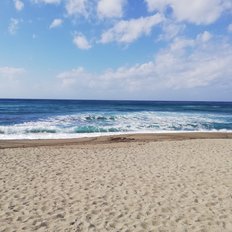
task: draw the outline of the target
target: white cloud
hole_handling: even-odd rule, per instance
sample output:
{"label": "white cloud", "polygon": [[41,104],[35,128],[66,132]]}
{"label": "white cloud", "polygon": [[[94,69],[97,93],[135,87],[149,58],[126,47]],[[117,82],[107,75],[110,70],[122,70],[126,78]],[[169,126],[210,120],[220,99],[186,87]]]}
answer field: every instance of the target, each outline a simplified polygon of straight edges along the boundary
{"label": "white cloud", "polygon": [[151,11],[157,10],[162,11],[166,8],[170,1],[171,0],[143,0],[146,2],[148,9],[148,11],[153,12]]}
{"label": "white cloud", "polygon": [[198,35],[197,38],[199,41],[203,42],[207,42],[212,38],[212,34],[207,31],[204,31],[204,32]]}
{"label": "white cloud", "polygon": [[232,60],[232,54],[224,50],[223,52],[218,50],[218,47],[216,53],[212,57],[212,51],[213,47],[201,50],[197,49],[197,50],[190,54],[186,53],[177,55],[167,53],[167,51],[160,55],[160,59],[169,64],[169,63],[173,64],[165,71],[163,70],[166,77],[166,85],[173,89],[188,89],[200,87],[204,87],[212,85],[215,81],[223,82],[223,79],[229,81],[230,77],[232,73],[232,69],[230,68],[229,64]]}
{"label": "white cloud", "polygon": [[2,67],[0,67],[0,77],[7,78],[14,78],[19,76],[25,73],[25,70],[22,68],[18,68],[6,66]]}
{"label": "white cloud", "polygon": [[179,53],[184,51],[187,49],[191,48],[195,48],[198,46],[205,45],[203,44],[211,40],[212,36],[212,34],[207,31],[204,31],[204,32],[197,35],[196,38],[197,39],[188,39],[180,37],[176,37],[170,45],[169,47],[171,52],[175,52],[178,51]]}
{"label": "white cloud", "polygon": [[99,17],[102,18],[113,18],[122,17],[123,15],[123,7],[125,6],[126,2],[126,0],[100,0],[98,3],[97,8],[97,12]]}
{"label": "white cloud", "polygon": [[232,23],[228,25],[228,31],[231,32],[232,32]]}
{"label": "white cloud", "polygon": [[147,17],[142,17],[137,19],[133,19],[126,21],[127,20],[122,20],[118,22],[110,29],[104,32],[101,36],[101,38],[100,42],[103,43],[107,43],[115,41],[121,43],[130,43],[137,39],[143,35],[148,35],[151,31],[154,26],[162,22],[163,18],[160,14],[155,14],[155,15]]}
{"label": "white cloud", "polygon": [[145,0],[146,4],[147,2],[148,10],[151,12],[156,10],[160,11],[164,11],[168,6],[172,9],[174,15],[178,21],[186,21],[197,24],[209,24],[215,22],[220,16],[224,10],[226,10],[231,9],[232,5],[230,0],[203,0],[205,1],[199,0],[190,1],[182,0]]}
{"label": "white cloud", "polygon": [[19,24],[21,20],[13,18],[10,19],[10,25],[9,23],[8,29],[9,33],[13,35],[14,34],[16,33],[19,27]]}
{"label": "white cloud", "polygon": [[62,82],[62,86],[65,87],[69,87],[76,83],[76,82],[79,78],[81,81],[79,83],[81,86],[84,81],[85,84],[89,82],[91,78],[91,74],[85,72],[84,68],[80,67],[79,68],[70,70],[70,71],[63,72],[57,75],[59,76],[57,76]]}
{"label": "white cloud", "polygon": [[163,32],[159,37],[159,40],[170,40],[176,37],[184,31],[185,27],[185,25],[183,24],[178,24],[171,21],[171,22],[168,20],[167,19],[164,23],[162,28]]}
{"label": "white cloud", "polygon": [[87,40],[84,35],[78,34],[79,35],[75,35],[73,41],[73,42],[79,49],[83,49],[86,50],[91,48],[91,45]]}
{"label": "white cloud", "polygon": [[185,50],[187,48],[194,47],[195,45],[195,40],[192,39],[178,38],[179,37],[175,38],[173,42],[170,45],[170,51],[173,52],[180,51],[178,52]]}
{"label": "white cloud", "polygon": [[88,17],[89,14],[88,9],[88,1],[86,0],[67,0],[66,3],[65,7],[67,12],[69,16],[79,15],[81,16]]}
{"label": "white cloud", "polygon": [[46,84],[42,87],[36,89],[32,87],[41,81],[38,79],[35,83],[35,79],[30,76],[29,77],[27,72],[28,71],[23,68],[11,66],[0,66],[0,97],[3,98],[23,98],[27,97],[29,98],[36,94],[40,93],[40,97],[44,95],[42,94],[41,96],[41,91],[45,91],[43,90],[46,89]]}
{"label": "white cloud", "polygon": [[[130,67],[123,66],[115,70],[107,70],[98,75],[87,71],[82,68],[80,68],[64,72],[58,75],[61,84],[66,90],[80,93],[83,98],[91,94],[96,94],[92,97],[102,97],[101,93],[105,93],[108,98],[114,97],[119,98],[128,98],[128,96],[138,96],[141,98],[149,96],[155,97],[167,92],[174,91],[180,92],[187,91],[192,93],[200,88],[204,88],[204,96],[207,89],[211,88],[220,89],[232,87],[232,69],[231,65],[232,61],[232,46],[221,41],[215,42],[210,42],[206,44],[199,43],[198,38],[194,40],[183,38],[176,38],[174,42],[167,48],[158,53],[154,60],[142,64],[138,64]],[[226,87],[222,86],[226,83]],[[220,91],[215,91],[219,94]]]}
{"label": "white cloud", "polygon": [[14,2],[16,10],[21,11],[24,7],[24,3],[20,0],[14,0]]}
{"label": "white cloud", "polygon": [[37,3],[51,4],[60,4],[61,0],[32,0],[33,2],[39,4]]}
{"label": "white cloud", "polygon": [[62,19],[54,19],[50,25],[49,27],[50,29],[58,27],[61,25],[62,25],[63,21]]}

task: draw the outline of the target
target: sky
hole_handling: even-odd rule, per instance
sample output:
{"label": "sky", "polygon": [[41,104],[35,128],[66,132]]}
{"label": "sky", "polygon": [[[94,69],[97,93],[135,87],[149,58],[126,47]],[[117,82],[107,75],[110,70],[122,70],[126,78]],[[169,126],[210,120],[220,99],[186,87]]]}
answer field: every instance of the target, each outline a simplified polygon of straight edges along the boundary
{"label": "sky", "polygon": [[135,100],[228,101],[232,101],[232,0],[0,0],[0,98],[84,99]]}

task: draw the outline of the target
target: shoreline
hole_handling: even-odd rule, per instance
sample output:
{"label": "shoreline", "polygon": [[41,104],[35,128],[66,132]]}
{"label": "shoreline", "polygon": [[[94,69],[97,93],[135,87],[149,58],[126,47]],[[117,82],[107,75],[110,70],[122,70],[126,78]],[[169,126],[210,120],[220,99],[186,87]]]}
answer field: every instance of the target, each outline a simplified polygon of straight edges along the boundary
{"label": "shoreline", "polygon": [[0,140],[0,149],[15,148],[35,147],[46,146],[58,146],[79,145],[83,145],[105,144],[125,142],[148,142],[171,141],[176,141],[198,139],[232,139],[232,132],[177,132],[179,133],[173,132],[169,133],[139,133],[129,134],[109,135],[105,135],[93,137],[70,138],[60,139],[26,139]]}

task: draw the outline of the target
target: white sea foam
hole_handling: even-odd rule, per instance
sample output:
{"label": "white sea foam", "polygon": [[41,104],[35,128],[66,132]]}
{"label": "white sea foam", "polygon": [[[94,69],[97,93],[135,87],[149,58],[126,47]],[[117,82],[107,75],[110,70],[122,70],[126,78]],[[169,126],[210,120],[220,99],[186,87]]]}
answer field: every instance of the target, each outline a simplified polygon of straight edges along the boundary
{"label": "white sea foam", "polygon": [[126,132],[122,132],[94,133],[90,133],[70,134],[66,134],[62,133],[52,134],[47,133],[47,134],[42,133],[38,134],[32,134],[4,135],[0,135],[0,140],[18,140],[25,139],[34,140],[38,139],[42,140],[49,139],[63,139],[82,138],[87,138],[105,136],[120,135],[139,134],[147,134],[176,133],[190,133],[205,132],[212,133],[221,132],[228,133],[232,133],[232,130],[227,130],[223,129],[221,130],[211,130],[187,131],[163,131],[165,130],[157,131],[144,131]]}
{"label": "white sea foam", "polygon": [[0,126],[0,139],[48,139],[71,138],[90,137],[104,135],[135,133],[152,133],[192,131],[231,131],[224,129],[215,129],[213,125],[226,123],[229,116],[225,115],[207,114],[195,114],[179,112],[151,112],[132,112],[112,114],[113,113],[84,113],[52,117],[36,121],[32,121],[19,124],[4,126]]}

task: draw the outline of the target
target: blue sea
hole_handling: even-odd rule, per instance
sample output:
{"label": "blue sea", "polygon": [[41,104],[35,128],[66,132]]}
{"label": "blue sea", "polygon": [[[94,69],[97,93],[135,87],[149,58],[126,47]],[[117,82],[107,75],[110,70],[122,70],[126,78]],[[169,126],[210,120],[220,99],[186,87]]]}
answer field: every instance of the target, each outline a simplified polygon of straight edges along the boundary
{"label": "blue sea", "polygon": [[89,100],[36,100],[0,99],[0,139],[47,139],[70,138],[87,137],[113,134],[136,133],[181,132],[208,131],[213,132],[220,131],[227,132],[232,132],[232,102],[196,102],[152,101],[111,101]]}

